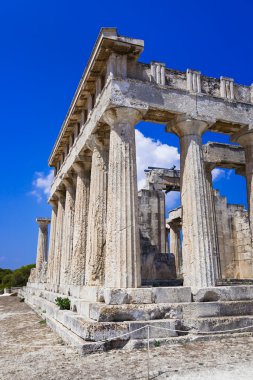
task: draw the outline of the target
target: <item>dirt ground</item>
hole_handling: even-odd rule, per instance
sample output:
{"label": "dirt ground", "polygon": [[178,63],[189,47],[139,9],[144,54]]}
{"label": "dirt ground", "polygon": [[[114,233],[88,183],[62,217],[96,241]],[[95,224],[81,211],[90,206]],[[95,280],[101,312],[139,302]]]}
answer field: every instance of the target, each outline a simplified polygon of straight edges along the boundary
{"label": "dirt ground", "polygon": [[[77,354],[71,347],[65,345],[59,337],[43,323],[37,315],[24,303],[20,302],[17,297],[0,297],[0,380],[44,380],[59,379],[70,380],[117,379],[124,380],[147,379],[148,356],[146,350],[120,351],[112,351],[105,353],[98,353],[82,357]],[[245,380],[253,380],[253,337],[228,338],[218,341],[193,342],[184,344],[152,348],[150,360],[150,379],[160,380],[164,379],[177,380],[203,379],[208,380],[232,380],[236,379]]]}

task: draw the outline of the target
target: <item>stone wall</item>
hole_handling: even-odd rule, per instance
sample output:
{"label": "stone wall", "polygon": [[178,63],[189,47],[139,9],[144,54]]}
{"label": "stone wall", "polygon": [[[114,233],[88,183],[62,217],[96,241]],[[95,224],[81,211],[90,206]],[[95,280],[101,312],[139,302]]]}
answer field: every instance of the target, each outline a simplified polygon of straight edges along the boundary
{"label": "stone wall", "polygon": [[141,270],[142,280],[161,280],[176,279],[175,260],[173,255],[168,254],[165,223],[165,195],[163,191],[147,190],[142,190],[138,192],[139,206],[139,217],[140,233],[141,255]]}
{"label": "stone wall", "polygon": [[221,271],[221,275],[223,279],[243,279],[252,278],[253,266],[251,247],[251,241],[247,210],[241,205],[227,204],[227,197],[222,197],[216,189],[214,195],[216,214],[218,237]]}

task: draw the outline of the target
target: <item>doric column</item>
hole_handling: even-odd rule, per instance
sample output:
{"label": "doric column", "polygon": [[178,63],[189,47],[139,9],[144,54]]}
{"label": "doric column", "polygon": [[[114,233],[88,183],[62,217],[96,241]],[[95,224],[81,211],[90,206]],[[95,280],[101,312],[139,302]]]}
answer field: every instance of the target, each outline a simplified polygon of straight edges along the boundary
{"label": "doric column", "polygon": [[61,273],[60,284],[65,285],[69,284],[70,271],[71,265],[72,254],[73,244],[74,220],[75,202],[75,188],[72,179],[68,178],[69,179],[63,179],[63,183],[66,189],[65,206],[64,220],[63,241],[62,250],[61,269]]}
{"label": "doric column", "polygon": [[53,284],[55,285],[59,285],[60,281],[61,267],[61,258],[62,254],[63,236],[64,219],[65,207],[65,192],[56,191],[58,192],[54,195],[56,195],[58,199],[58,206],[56,226],[55,242],[54,253],[53,277]]}
{"label": "doric column", "polygon": [[50,200],[50,204],[52,208],[51,220],[50,237],[49,247],[48,260],[48,266],[47,281],[49,284],[52,283],[53,279],[53,273],[54,267],[53,269],[54,261],[54,251],[55,245],[56,231],[57,211],[58,204],[56,200]]}
{"label": "doric column", "polygon": [[74,219],[73,251],[71,266],[71,273],[70,284],[77,285],[84,285],[85,283],[86,250],[87,240],[88,218],[89,202],[90,180],[90,164],[76,163],[72,166],[77,175],[76,184],[75,212]]}
{"label": "doric column", "polygon": [[115,108],[107,111],[104,116],[104,121],[111,126],[110,141],[108,187],[107,220],[106,251],[105,278],[105,286],[118,288],[137,287],[141,285],[140,259],[140,241],[138,221],[137,171],[136,166],[135,125],[141,118],[140,112],[134,109],[124,108]]}
{"label": "doric column", "polygon": [[214,196],[212,180],[212,170],[214,167],[210,165],[206,164],[205,166],[206,172],[207,188],[207,192],[209,200],[209,203],[211,210],[210,218],[209,219],[211,228],[212,238],[211,243],[212,241],[213,248],[212,246],[213,256],[213,262],[215,279],[220,279],[221,277],[220,252],[219,254],[218,230],[217,232],[216,210],[215,207]]}
{"label": "doric column", "polygon": [[169,252],[174,254],[175,258],[176,270],[177,275],[180,276],[182,272],[182,254],[180,236],[180,225],[177,223],[169,222],[170,232],[170,247]]}
{"label": "doric column", "polygon": [[249,221],[251,233],[251,237],[253,241],[253,128],[251,129],[248,127],[235,135],[233,139],[233,140],[237,142],[244,147],[245,151],[245,171],[247,187],[248,210],[249,214]]}
{"label": "doric column", "polygon": [[106,213],[107,191],[108,161],[108,140],[103,140],[101,141],[93,135],[89,142],[89,147],[92,151],[91,177],[90,182],[90,195],[88,219],[87,246],[86,255],[85,284],[89,286],[96,285],[103,285],[104,279],[105,252],[106,240]]}
{"label": "doric column", "polygon": [[45,263],[47,260],[48,237],[48,226],[50,223],[50,219],[46,218],[37,218],[36,221],[38,223],[39,227],[38,239],[37,248],[36,267],[36,270],[37,276],[42,269],[43,263]]}
{"label": "doric column", "polygon": [[210,221],[212,212],[208,191],[202,149],[202,134],[208,127],[207,121],[196,120],[184,115],[177,117],[172,125],[170,130],[176,133],[180,138],[180,149],[181,153],[180,160],[181,186],[181,193],[182,215],[183,222],[182,226],[183,234],[183,263],[184,285],[196,288],[206,287],[215,285],[215,279],[213,261],[213,256],[212,233]]}

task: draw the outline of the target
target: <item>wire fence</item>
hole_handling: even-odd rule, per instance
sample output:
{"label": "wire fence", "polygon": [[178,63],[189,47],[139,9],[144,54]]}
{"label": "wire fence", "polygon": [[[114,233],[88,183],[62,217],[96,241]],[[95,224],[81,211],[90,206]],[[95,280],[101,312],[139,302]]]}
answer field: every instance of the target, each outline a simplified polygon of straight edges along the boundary
{"label": "wire fence", "polygon": [[[99,343],[106,343],[111,341],[120,339],[126,336],[130,336],[138,331],[146,329],[147,331],[146,335],[147,359],[148,357],[147,366],[147,380],[151,380],[150,373],[150,341],[151,343],[150,333],[151,329],[161,330],[168,331],[168,336],[167,338],[171,338],[171,334],[170,336],[169,333],[174,332],[182,333],[185,334],[189,333],[194,336],[195,335],[202,335],[200,336],[209,335],[223,334],[225,335],[231,333],[242,332],[245,330],[253,329],[253,324],[251,325],[246,326],[238,328],[225,330],[205,331],[201,331],[193,330],[189,331],[177,329],[172,329],[163,327],[155,326],[148,324],[132,331],[107,339],[99,341],[96,342]],[[247,331],[249,332],[253,332],[253,331]]]}

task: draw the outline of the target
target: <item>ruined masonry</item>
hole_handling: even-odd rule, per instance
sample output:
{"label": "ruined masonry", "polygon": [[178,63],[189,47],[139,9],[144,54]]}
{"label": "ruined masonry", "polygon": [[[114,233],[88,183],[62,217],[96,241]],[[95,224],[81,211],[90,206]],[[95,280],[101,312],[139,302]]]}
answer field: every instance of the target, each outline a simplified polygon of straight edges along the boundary
{"label": "ruined masonry", "polygon": [[[253,331],[253,255],[252,247],[253,213],[253,87],[236,84],[231,78],[223,77],[219,79],[204,76],[198,71],[188,69],[185,73],[165,67],[164,63],[153,61],[148,65],[138,61],[144,47],[144,41],[118,35],[116,28],[102,28],[75,94],[49,159],[49,166],[54,167],[55,175],[49,202],[52,207],[50,240],[48,245],[48,227],[51,219],[38,218],[39,233],[36,266],[32,271],[27,285],[19,293],[65,341],[76,347],[81,354],[118,347],[141,347],[147,338],[145,329],[111,340],[148,324],[170,330],[151,329],[151,339],[174,341],[188,339],[192,334],[225,333],[234,329],[239,333]],[[178,135],[180,142],[180,171],[173,168],[146,168],[146,187],[138,192],[136,162],[135,127],[141,120],[165,125],[166,132]],[[243,206],[230,204],[212,186],[211,171],[217,167],[236,169],[236,173],[245,177],[247,186],[248,212]],[[206,130],[228,134],[237,145],[210,142],[202,147],[202,135]],[[165,213],[165,192],[180,191],[181,207],[170,212],[167,219]],[[69,297],[72,310],[59,310],[55,303],[56,297]]]}

